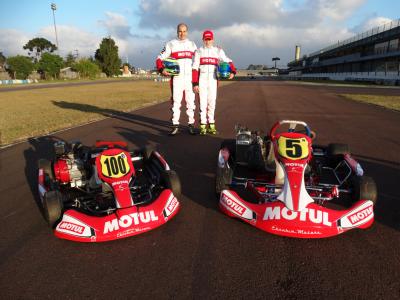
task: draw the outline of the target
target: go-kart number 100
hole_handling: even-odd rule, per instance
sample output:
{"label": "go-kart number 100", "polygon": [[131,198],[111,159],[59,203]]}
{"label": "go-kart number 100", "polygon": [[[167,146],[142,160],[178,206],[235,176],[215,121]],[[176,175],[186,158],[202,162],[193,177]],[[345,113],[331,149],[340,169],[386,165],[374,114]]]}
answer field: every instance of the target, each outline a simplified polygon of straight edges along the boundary
{"label": "go-kart number 100", "polygon": [[112,156],[108,156],[102,155],[100,160],[102,169],[102,174],[108,177],[117,178],[119,178],[125,175],[130,171],[130,167],[125,154],[123,153],[119,153],[119,154]]}
{"label": "go-kart number 100", "polygon": [[305,138],[291,139],[281,136],[278,140],[278,151],[281,156],[285,158],[294,160],[295,159],[303,159],[307,157],[309,153],[307,140]]}

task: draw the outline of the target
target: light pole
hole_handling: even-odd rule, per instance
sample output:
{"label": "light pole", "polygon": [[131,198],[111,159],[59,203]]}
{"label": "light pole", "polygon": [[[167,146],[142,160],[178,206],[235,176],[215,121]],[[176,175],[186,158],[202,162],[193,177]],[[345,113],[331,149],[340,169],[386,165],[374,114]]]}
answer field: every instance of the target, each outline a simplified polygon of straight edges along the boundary
{"label": "light pole", "polygon": [[59,47],[58,40],[57,31],[55,17],[55,11],[57,8],[55,3],[51,3],[51,7],[53,14],[53,19],[55,31],[56,41],[57,51],[59,55]]}
{"label": "light pole", "polygon": [[276,61],[277,61],[281,59],[278,57],[273,57],[275,58],[271,58],[273,59],[271,60],[275,62],[275,67],[274,68],[276,69]]}

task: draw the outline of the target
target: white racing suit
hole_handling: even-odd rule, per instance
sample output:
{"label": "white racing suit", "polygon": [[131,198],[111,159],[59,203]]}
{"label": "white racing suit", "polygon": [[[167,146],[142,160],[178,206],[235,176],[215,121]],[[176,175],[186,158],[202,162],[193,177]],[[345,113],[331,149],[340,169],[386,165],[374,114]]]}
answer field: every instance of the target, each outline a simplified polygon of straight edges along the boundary
{"label": "white racing suit", "polygon": [[188,123],[192,125],[195,121],[194,117],[195,103],[195,97],[192,86],[192,66],[194,53],[197,48],[194,42],[187,39],[183,40],[175,39],[167,43],[165,47],[157,57],[156,65],[158,70],[162,73],[163,67],[162,60],[171,57],[177,59],[179,63],[180,70],[180,74],[171,78],[172,100],[173,101],[172,110],[172,121],[173,125],[179,125],[180,111],[181,104],[183,97],[185,98],[188,118]]}
{"label": "white racing suit", "polygon": [[227,57],[223,49],[213,46],[208,48],[204,47],[199,48],[195,53],[193,67],[193,85],[199,85],[200,109],[200,120],[201,124],[214,124],[215,122],[214,116],[215,112],[217,93],[217,88],[218,84],[217,79],[217,70],[219,62],[224,62],[229,63],[232,71],[235,75],[236,71],[231,59]]}

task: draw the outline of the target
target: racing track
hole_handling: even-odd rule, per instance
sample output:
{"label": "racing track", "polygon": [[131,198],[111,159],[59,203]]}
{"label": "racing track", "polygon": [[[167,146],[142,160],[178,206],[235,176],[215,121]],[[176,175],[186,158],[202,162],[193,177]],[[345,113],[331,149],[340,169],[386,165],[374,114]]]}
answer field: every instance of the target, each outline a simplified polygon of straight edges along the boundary
{"label": "racing track", "polygon": [[[156,145],[180,176],[183,188],[182,209],[175,219],[156,230],[131,238],[101,244],[82,244],[56,239],[46,225],[36,204],[36,166],[38,158],[49,157],[53,137],[34,139],[0,151],[1,166],[0,201],[0,284],[1,298],[91,298],[190,299],[215,298],[286,299],[301,298],[400,299],[400,193],[399,189],[400,169],[400,113],[373,106],[347,101],[335,95],[334,88],[292,85],[281,82],[243,81],[221,88],[217,109],[218,130],[222,133],[217,137],[190,136],[185,132],[173,138],[166,135],[168,130],[169,106],[167,102],[126,114],[115,113],[114,118],[62,132],[56,136],[69,140],[78,139],[87,144],[92,144],[98,139],[125,139],[131,146]],[[368,174],[376,179],[379,190],[379,201],[375,209],[376,221],[369,230],[354,230],[333,238],[318,240],[306,240],[285,238],[268,234],[221,214],[217,209],[213,182],[217,151],[222,139],[232,137],[234,124],[239,122],[253,128],[269,129],[276,120],[284,118],[305,120],[317,133],[317,143],[340,142],[348,143]],[[58,104],[66,111],[84,109],[78,104],[62,102]]]}

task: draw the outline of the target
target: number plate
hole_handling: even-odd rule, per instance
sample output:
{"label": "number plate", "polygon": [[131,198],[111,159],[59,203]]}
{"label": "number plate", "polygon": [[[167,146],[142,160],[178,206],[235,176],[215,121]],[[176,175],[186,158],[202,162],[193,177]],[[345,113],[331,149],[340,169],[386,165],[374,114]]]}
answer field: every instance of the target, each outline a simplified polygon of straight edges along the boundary
{"label": "number plate", "polygon": [[278,140],[278,154],[287,159],[294,160],[307,158],[309,155],[309,147],[308,142],[306,138],[287,138],[283,136],[281,136]]}
{"label": "number plate", "polygon": [[102,155],[100,158],[101,170],[103,175],[107,177],[114,178],[120,178],[124,176],[130,172],[130,166],[128,160],[128,159],[125,153],[121,152],[121,153],[114,155]]}

